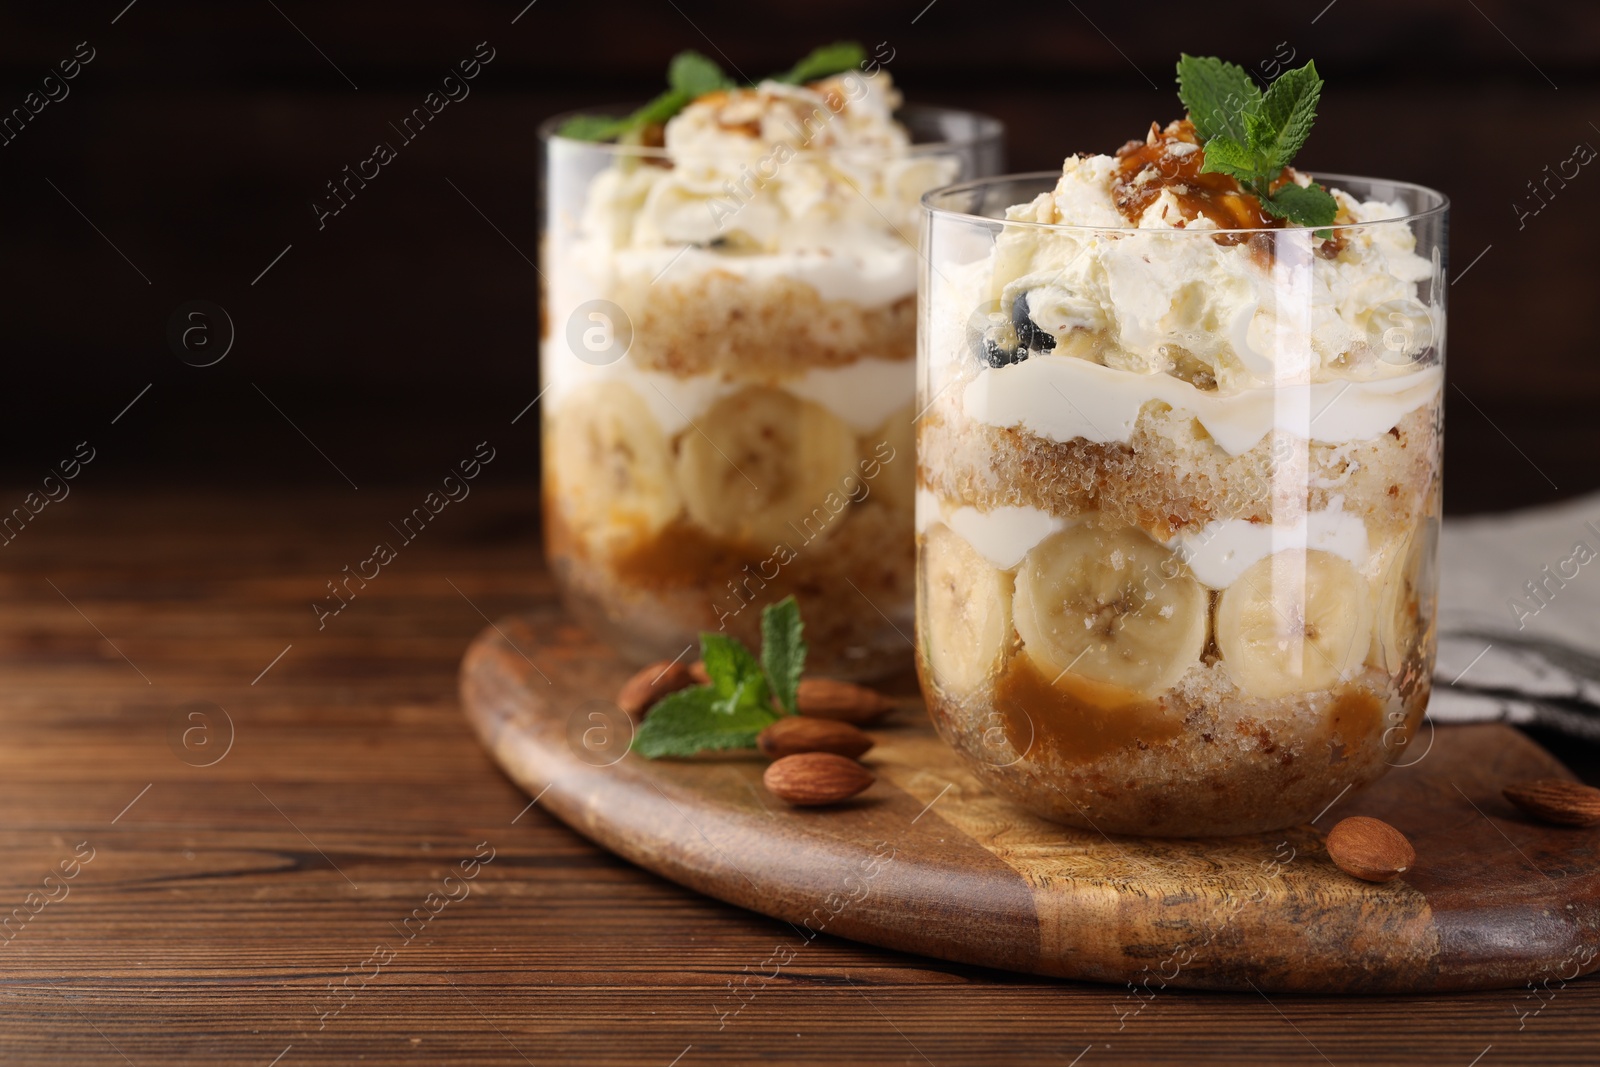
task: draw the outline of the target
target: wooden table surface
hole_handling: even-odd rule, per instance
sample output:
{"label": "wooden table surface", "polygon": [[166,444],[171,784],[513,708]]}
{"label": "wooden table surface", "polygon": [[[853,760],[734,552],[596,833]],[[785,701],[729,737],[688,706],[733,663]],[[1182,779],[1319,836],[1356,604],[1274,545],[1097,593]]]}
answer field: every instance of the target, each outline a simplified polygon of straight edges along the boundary
{"label": "wooden table surface", "polygon": [[[552,595],[537,554],[532,494],[482,486],[403,546],[389,526],[428,490],[183,496],[81,489],[43,513],[0,551],[0,578],[9,608],[0,620],[0,1064],[641,1064],[784,1063],[1101,1065],[1119,1063],[1474,1064],[1594,1062],[1600,1035],[1600,981],[1467,995],[1352,999],[1152,992],[1061,983],[924,960],[819,937],[780,969],[766,961],[798,940],[788,926],[699,897],[605,854],[544,814],[494,768],[468,730],[455,699],[459,654],[486,622]],[[310,604],[385,539],[399,555],[320,631]]]}

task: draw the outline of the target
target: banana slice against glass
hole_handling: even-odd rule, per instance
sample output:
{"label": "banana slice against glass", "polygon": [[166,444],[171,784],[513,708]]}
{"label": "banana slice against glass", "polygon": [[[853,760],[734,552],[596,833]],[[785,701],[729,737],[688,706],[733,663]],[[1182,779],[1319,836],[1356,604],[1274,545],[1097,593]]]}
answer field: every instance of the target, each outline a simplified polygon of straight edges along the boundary
{"label": "banana slice against glass", "polygon": [[[861,455],[879,461],[880,469],[872,490],[881,494],[886,501],[893,506],[910,510],[914,505],[916,481],[915,407],[908,405],[893,414],[874,432],[861,439]],[[883,461],[885,444],[892,450],[892,459]]]}
{"label": "banana slice against glass", "polygon": [[1407,536],[1394,552],[1386,567],[1378,593],[1374,642],[1378,663],[1390,672],[1399,672],[1407,655],[1426,635],[1424,622],[1434,615],[1432,601],[1425,602],[1426,590],[1437,589],[1437,519],[1429,518]]}
{"label": "banana slice against glass", "polygon": [[929,527],[922,544],[922,571],[917,593],[923,601],[917,616],[926,628],[919,638],[933,681],[941,690],[966,694],[986,683],[1000,669],[1012,644],[1012,575],[994,567],[967,542],[940,522]]}
{"label": "banana slice against glass", "polygon": [[1342,557],[1324,551],[1296,549],[1276,552],[1247,568],[1220,597],[1216,617],[1216,640],[1226,671],[1247,695],[1268,699],[1331,687],[1357,673],[1370,648],[1373,606],[1368,584],[1355,566]]}
{"label": "banana slice against glass", "polygon": [[546,467],[557,505],[580,539],[605,551],[620,551],[657,534],[681,513],[683,505],[673,475],[669,443],[645,402],[632,388],[618,381],[593,382],[572,393],[552,415]]}
{"label": "banana slice against glass", "polygon": [[1039,542],[1027,555],[1016,573],[1015,624],[1029,656],[1052,680],[1068,673],[1144,695],[1155,695],[1175,684],[1203,653],[1208,634],[1209,596],[1173,553],[1137,529],[1092,516]]}
{"label": "banana slice against glass", "polygon": [[769,550],[781,542],[797,548],[828,536],[845,518],[849,476],[857,473],[857,439],[849,426],[825,408],[776,388],[752,385],[719,400],[682,436],[676,466],[678,481],[690,518],[713,534],[742,545]]}

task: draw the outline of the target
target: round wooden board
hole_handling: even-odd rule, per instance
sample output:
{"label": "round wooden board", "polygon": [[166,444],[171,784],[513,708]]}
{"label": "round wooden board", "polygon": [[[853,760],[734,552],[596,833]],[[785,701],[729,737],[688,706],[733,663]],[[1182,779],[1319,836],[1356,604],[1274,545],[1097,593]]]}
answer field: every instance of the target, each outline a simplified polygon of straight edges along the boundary
{"label": "round wooden board", "polygon": [[[832,809],[792,809],[765,792],[757,756],[651,762],[625,751],[632,728],[610,701],[632,669],[558,610],[507,619],[480,634],[463,661],[461,683],[465,712],[500,767],[546,809],[601,846],[686,887],[793,924],[804,937],[823,932],[893,949],[1014,971],[1139,986],[1353,993],[1508,987],[1590,971],[1600,964],[1600,832],[1549,828],[1523,818],[1499,796],[1502,784],[1521,778],[1570,775],[1555,759],[1513,729],[1497,725],[1441,728],[1417,741],[1426,754],[1301,828],[1248,837],[1202,840],[1110,838],[1041,821],[997,799],[964,770],[932,731],[911,678],[889,688],[904,704],[873,732],[878,744],[865,758],[878,782],[857,799]],[[1351,813],[1378,816],[1404,830],[1418,851],[1417,868],[1385,886],[1358,882],[1330,864],[1321,832]]]}

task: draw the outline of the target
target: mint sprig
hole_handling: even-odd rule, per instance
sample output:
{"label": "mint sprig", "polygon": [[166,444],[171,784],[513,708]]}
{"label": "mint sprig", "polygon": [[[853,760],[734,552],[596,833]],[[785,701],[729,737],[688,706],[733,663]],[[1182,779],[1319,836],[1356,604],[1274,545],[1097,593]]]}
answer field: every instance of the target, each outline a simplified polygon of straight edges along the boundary
{"label": "mint sprig", "polygon": [[759,661],[742,643],[724,634],[707,632],[700,635],[701,657],[711,682],[674,692],[655,705],[636,733],[631,748],[647,758],[692,756],[700,752],[752,748],[762,730],[783,716],[796,714],[796,695],[806,653],[797,603],[791,596],[762,610],[762,649]]}
{"label": "mint sprig", "polygon": [[768,80],[789,84],[802,84],[818,80],[858,67],[866,58],[866,52],[858,42],[848,41],[817,47],[787,72],[771,76]]}
{"label": "mint sprig", "polygon": [[725,75],[714,61],[696,51],[683,51],[672,58],[667,73],[668,89],[631,114],[620,118],[591,115],[578,115],[567,120],[558,130],[558,136],[570,139],[588,141],[605,141],[622,139],[651,125],[664,123],[684,108],[695,98],[713,91],[732,87],[735,83]]}
{"label": "mint sprig", "polygon": [[[713,91],[737,88],[739,83],[728,77],[714,61],[694,50],[677,53],[669,63],[667,75],[668,89],[631,114],[623,117],[576,115],[558,127],[557,135],[566,139],[597,142],[626,139],[650,126],[664,124],[696,99]],[[767,79],[787,84],[803,84],[855,68],[866,59],[865,49],[857,42],[839,42],[815,49],[789,70]]]}
{"label": "mint sprig", "polygon": [[1309,138],[1323,84],[1313,62],[1281,74],[1263,95],[1245,69],[1214,57],[1182,55],[1177,65],[1179,94],[1205,150],[1201,173],[1221,173],[1234,177],[1245,190],[1256,196],[1265,212],[1299,226],[1326,227],[1333,222],[1339,208],[1336,200],[1319,184],[1301,186],[1290,181],[1273,192],[1271,186]]}
{"label": "mint sprig", "polygon": [[1259,108],[1262,94],[1249,74],[1241,67],[1213,57],[1198,57],[1182,54],[1177,67],[1180,98],[1188,109],[1192,123],[1203,144],[1220,135],[1242,145],[1247,138],[1243,115]]}
{"label": "mint sprig", "polygon": [[700,636],[702,660],[710,680],[710,687],[721,706],[728,711],[749,707],[770,708],[771,691],[761,665],[742,643],[724,634],[705,633]]}
{"label": "mint sprig", "polygon": [[709,686],[698,686],[672,693],[656,704],[635,735],[632,748],[647,758],[691,756],[700,752],[752,748],[762,730],[778,718],[769,710],[746,706],[728,707]]}
{"label": "mint sprig", "polygon": [[668,81],[671,91],[684,95],[692,99],[720,89],[733,88],[735,83],[727,77],[716,63],[700,53],[691,50],[682,52],[673,57],[668,68]]}
{"label": "mint sprig", "polygon": [[1332,223],[1337,211],[1337,203],[1322,187],[1315,185],[1304,187],[1290,183],[1280,188],[1273,196],[1263,202],[1264,208],[1270,213],[1302,226],[1321,227]]}
{"label": "mint sprig", "polygon": [[807,649],[802,637],[803,627],[796,601],[792,596],[763,610],[761,622],[762,638],[762,666],[774,697],[786,714],[798,714],[797,695]]}

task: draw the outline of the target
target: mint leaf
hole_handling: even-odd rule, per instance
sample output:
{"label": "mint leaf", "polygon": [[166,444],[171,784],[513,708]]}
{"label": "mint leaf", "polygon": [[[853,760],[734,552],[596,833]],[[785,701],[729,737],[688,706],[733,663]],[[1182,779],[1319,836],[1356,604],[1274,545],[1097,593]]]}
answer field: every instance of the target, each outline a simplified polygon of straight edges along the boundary
{"label": "mint leaf", "polygon": [[577,115],[570,118],[557,129],[557,136],[569,139],[583,141],[605,141],[617,137],[628,129],[628,120],[596,115]]}
{"label": "mint leaf", "polygon": [[687,94],[675,89],[661,94],[628,117],[627,122],[629,131],[651,124],[663,124],[692,102],[692,98]]}
{"label": "mint leaf", "polygon": [[[650,125],[664,124],[699,97],[715,91],[736,88],[738,83],[728,77],[715,62],[693,50],[678,53],[669,64],[667,75],[669,89],[624,119],[585,115],[572,117],[557,130],[557,136],[580,141],[608,141],[621,138]],[[815,49],[789,70],[770,79],[790,84],[801,84],[854,68],[865,61],[866,53],[858,42],[840,42]]]}
{"label": "mint leaf", "polygon": [[753,707],[766,710],[770,716],[770,692],[762,666],[741,643],[727,635],[716,633],[701,633],[702,659],[711,681],[711,688],[722,707],[730,713],[740,708]]}
{"label": "mint leaf", "polygon": [[[1318,228],[1329,226],[1337,215],[1338,203],[1322,186],[1287,183],[1273,193],[1270,189],[1309,137],[1323,85],[1313,63],[1282,73],[1262,95],[1241,68],[1211,57],[1182,56],[1178,64],[1179,92],[1205,151],[1200,173],[1219,173],[1234,177],[1245,191],[1257,197],[1266,213],[1299,226]],[[1226,106],[1242,100],[1241,108]]]}
{"label": "mint leaf", "polygon": [[1258,112],[1245,113],[1243,117],[1246,134],[1245,146],[1250,150],[1253,172],[1259,175],[1266,173],[1266,155],[1264,149],[1275,137],[1276,131]]}
{"label": "mint leaf", "polygon": [[1243,68],[1214,57],[1198,57],[1182,54],[1177,65],[1179,95],[1203,143],[1218,135],[1227,135],[1241,145],[1248,143],[1242,116],[1259,108],[1263,96],[1250,76]]}
{"label": "mint leaf", "polygon": [[787,72],[772,76],[769,80],[790,84],[801,84],[814,81],[858,67],[866,58],[865,50],[859,43],[851,41],[822,46],[812,51]]}
{"label": "mint leaf", "polygon": [[[692,755],[698,752],[753,747],[760,732],[785,714],[797,714],[797,693],[807,649],[802,637],[803,628],[795,598],[790,596],[762,610],[762,656],[759,662],[741,642],[724,634],[708,632],[700,634],[701,656],[710,684],[677,691],[655,704],[635,735],[632,748],[648,758]],[[782,710],[774,710],[774,698]]]}
{"label": "mint leaf", "polygon": [[583,115],[572,117],[558,129],[557,136],[584,141],[608,141],[625,137],[650,125],[664,124],[700,95],[734,85],[713,61],[696,52],[686,51],[675,56],[669,64],[667,77],[670,88],[624,118]]}
{"label": "mint leaf", "polygon": [[671,756],[686,757],[704,751],[716,751],[754,747],[759,732],[777,718],[769,709],[743,707],[727,711],[712,686],[699,686],[674,692],[655,705],[634,736],[632,748],[649,759]]}
{"label": "mint leaf", "polygon": [[1298,226],[1313,227],[1326,227],[1333,222],[1338,210],[1338,204],[1334,197],[1318,184],[1303,187],[1293,183],[1287,183],[1267,198],[1262,199],[1263,208],[1275,216],[1284,218]]}
{"label": "mint leaf", "polygon": [[762,640],[761,663],[773,695],[786,714],[797,715],[797,691],[808,647],[802,639],[803,626],[795,598],[791,595],[783,600],[763,608],[761,620]]}
{"label": "mint leaf", "polygon": [[1323,82],[1316,72],[1314,62],[1308,62],[1304,67],[1286,71],[1274,81],[1261,101],[1258,114],[1262,136],[1257,146],[1263,157],[1264,173],[1275,174],[1289,164],[1308,138],[1315,118]]}
{"label": "mint leaf", "polygon": [[672,90],[687,95],[691,100],[714,91],[734,87],[734,82],[726,76],[717,64],[702,54],[694,51],[685,51],[677,54],[668,65],[668,83]]}
{"label": "mint leaf", "polygon": [[691,102],[692,97],[681,91],[673,89],[659,95],[639,109],[624,118],[589,115],[577,115],[567,120],[557,131],[558,136],[574,140],[598,142],[623,138],[652,124],[663,124]]}
{"label": "mint leaf", "polygon": [[772,708],[771,692],[763,665],[739,642],[725,634],[701,633],[701,654],[711,684],[679,690],[655,704],[635,735],[633,749],[646,757],[687,756],[700,752],[754,747],[759,732],[780,717]]}
{"label": "mint leaf", "polygon": [[1253,181],[1256,175],[1254,154],[1250,150],[1226,135],[1219,135],[1205,142],[1203,151],[1204,157],[1199,173],[1222,173],[1236,178],[1242,183]]}

